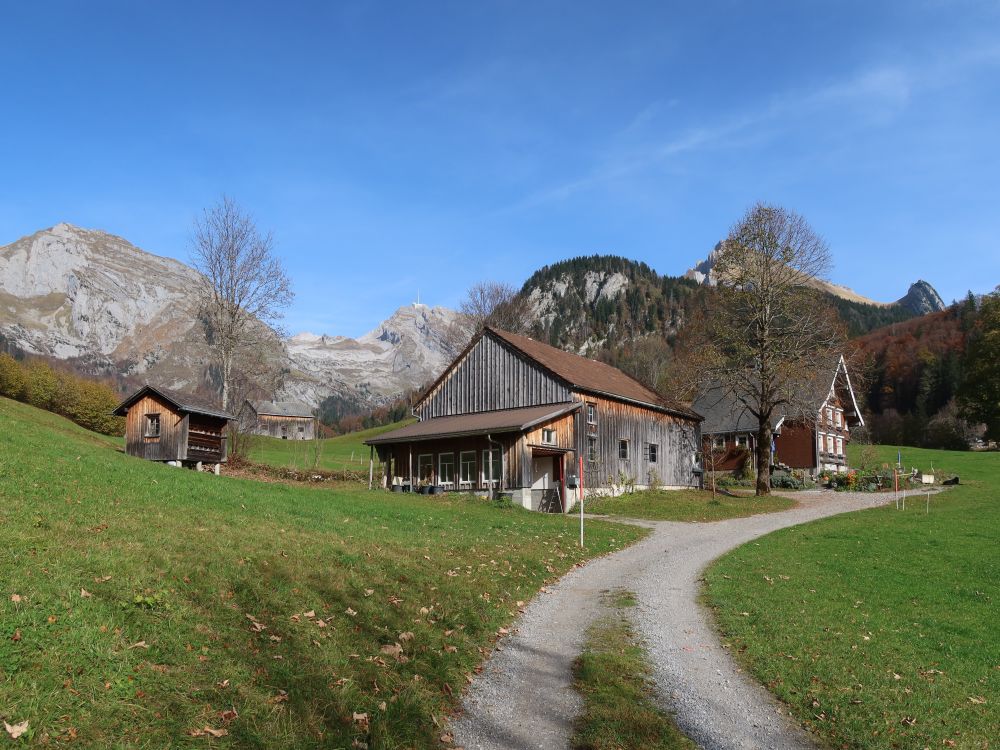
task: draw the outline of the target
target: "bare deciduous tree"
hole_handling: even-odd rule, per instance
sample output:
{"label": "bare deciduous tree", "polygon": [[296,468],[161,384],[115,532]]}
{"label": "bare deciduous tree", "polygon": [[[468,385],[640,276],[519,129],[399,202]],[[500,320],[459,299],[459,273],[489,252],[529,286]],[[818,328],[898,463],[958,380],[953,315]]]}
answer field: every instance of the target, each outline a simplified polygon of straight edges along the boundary
{"label": "bare deciduous tree", "polygon": [[467,292],[459,307],[459,318],[446,337],[451,348],[457,353],[478,333],[486,326],[490,326],[514,333],[527,333],[530,323],[529,316],[530,310],[526,300],[515,287],[505,282],[483,281],[473,285]]}
{"label": "bare deciduous tree", "polygon": [[273,253],[274,245],[272,234],[259,231],[252,217],[228,197],[224,196],[220,202],[195,220],[192,255],[195,268],[201,273],[203,282],[199,291],[200,313],[205,323],[208,340],[218,360],[223,408],[231,410],[236,402],[236,383],[242,377],[237,368],[240,357],[256,363],[258,353],[272,346],[279,335],[278,322],[293,298],[289,279],[281,262]]}
{"label": "bare deciduous tree", "polygon": [[773,421],[778,417],[816,419],[817,395],[827,389],[843,343],[842,327],[831,305],[825,304],[814,284],[828,272],[832,260],[827,246],[800,215],[780,207],[760,203],[752,207],[732,228],[715,263],[718,293],[686,347],[688,365],[694,369],[700,389],[715,388],[758,421],[755,450],[756,495],[769,494]]}

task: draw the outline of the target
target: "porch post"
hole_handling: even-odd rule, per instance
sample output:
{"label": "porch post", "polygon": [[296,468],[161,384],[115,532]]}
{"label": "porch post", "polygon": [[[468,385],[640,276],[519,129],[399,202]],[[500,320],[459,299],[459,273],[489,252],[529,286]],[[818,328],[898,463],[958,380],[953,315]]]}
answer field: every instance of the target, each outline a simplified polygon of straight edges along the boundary
{"label": "porch post", "polygon": [[374,447],[373,444],[370,448],[370,456],[369,477],[369,481],[368,486],[369,492],[373,487],[373,477],[374,455]]}

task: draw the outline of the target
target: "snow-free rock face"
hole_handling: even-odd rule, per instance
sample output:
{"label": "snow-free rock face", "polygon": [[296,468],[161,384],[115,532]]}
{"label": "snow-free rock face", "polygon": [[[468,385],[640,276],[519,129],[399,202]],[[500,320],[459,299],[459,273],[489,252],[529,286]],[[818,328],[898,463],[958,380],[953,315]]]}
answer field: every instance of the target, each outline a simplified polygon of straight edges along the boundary
{"label": "snow-free rock face", "polygon": [[181,262],[144,252],[121,238],[107,233],[60,224],[0,248],[0,331],[8,341],[26,352],[62,358],[80,358],[94,365],[142,373],[159,360],[174,343],[185,338],[195,326],[194,299],[199,274]]}
{"label": "snow-free rock face", "polygon": [[[6,342],[26,352],[76,361],[91,370],[132,375],[169,387],[194,390],[204,386],[212,358],[196,316],[199,273],[181,262],[147,253],[118,236],[61,223],[0,248],[0,334]],[[450,359],[447,335],[458,314],[445,308],[414,305],[402,308],[368,334],[358,338],[301,333],[284,342],[282,367],[289,372],[283,392],[274,396],[300,400],[315,408],[327,396],[336,394],[363,407],[387,401],[437,376]]]}
{"label": "snow-free rock face", "polygon": [[292,370],[283,390],[288,396],[315,405],[330,395],[337,395],[364,404],[383,403],[440,375],[452,358],[452,351],[446,336],[459,315],[448,308],[414,304],[398,309],[392,316],[370,332],[356,339],[306,333],[295,335],[285,343]]}
{"label": "snow-free rock face", "polygon": [[933,312],[944,310],[946,305],[934,288],[927,281],[919,280],[911,285],[906,295],[895,303],[908,309],[918,316]]}

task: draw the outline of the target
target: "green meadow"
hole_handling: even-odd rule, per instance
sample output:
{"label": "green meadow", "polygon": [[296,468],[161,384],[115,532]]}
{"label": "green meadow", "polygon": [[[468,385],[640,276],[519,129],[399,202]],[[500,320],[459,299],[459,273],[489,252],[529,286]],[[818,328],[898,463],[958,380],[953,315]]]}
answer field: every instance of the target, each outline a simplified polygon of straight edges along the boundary
{"label": "green meadow", "polygon": [[[833,517],[775,533],[741,547],[717,561],[706,573],[706,594],[727,643],[753,674],[790,707],[796,718],[836,748],[987,748],[1000,736],[1000,454],[925,450],[901,447],[904,466],[959,475],[962,484],[938,495],[911,497],[902,511],[894,505]],[[895,465],[897,447],[880,447],[880,460]]]}
{"label": "green meadow", "polygon": [[600,522],[590,523],[586,551],[577,548],[575,519],[493,507],[485,501],[262,483],[171,468],[122,455],[120,443],[88,432],[57,416],[0,398],[0,640],[0,719],[15,727],[28,722],[18,744],[102,747],[391,748],[440,746],[445,718],[455,709],[463,686],[520,608],[547,583],[584,559],[624,547],[643,533],[639,529]]}
{"label": "green meadow", "polygon": [[[261,436],[250,436],[247,457],[254,462],[303,471],[314,469],[330,471],[353,471],[367,478],[369,468],[370,448],[364,444],[364,440],[408,424],[413,420],[406,420],[400,422],[334,437],[309,441],[284,440]],[[377,455],[375,455],[376,472],[379,466]]]}

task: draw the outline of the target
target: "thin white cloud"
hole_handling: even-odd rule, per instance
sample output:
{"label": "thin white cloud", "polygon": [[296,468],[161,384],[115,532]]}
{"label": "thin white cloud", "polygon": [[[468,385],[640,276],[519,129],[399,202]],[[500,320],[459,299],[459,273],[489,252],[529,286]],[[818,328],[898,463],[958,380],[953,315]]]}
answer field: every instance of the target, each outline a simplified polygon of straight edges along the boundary
{"label": "thin white cloud", "polygon": [[[798,89],[776,96],[764,107],[734,115],[715,124],[686,131],[659,143],[647,144],[637,149],[612,151],[586,174],[540,190],[496,212],[500,214],[513,213],[564,200],[581,192],[640,173],[678,156],[703,150],[723,148],[739,143],[749,136],[770,138],[789,128],[796,121],[832,110],[851,111],[855,119],[883,123],[901,115],[906,109],[917,90],[947,85],[975,68],[1000,65],[1000,45],[989,44],[970,48],[955,56],[909,67],[902,65],[882,65],[859,71],[849,77],[805,90]],[[641,109],[612,140],[616,140],[635,131],[652,119],[657,107],[656,102]]]}

